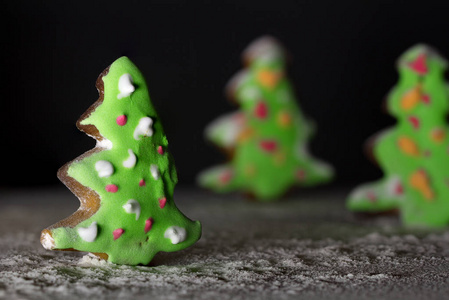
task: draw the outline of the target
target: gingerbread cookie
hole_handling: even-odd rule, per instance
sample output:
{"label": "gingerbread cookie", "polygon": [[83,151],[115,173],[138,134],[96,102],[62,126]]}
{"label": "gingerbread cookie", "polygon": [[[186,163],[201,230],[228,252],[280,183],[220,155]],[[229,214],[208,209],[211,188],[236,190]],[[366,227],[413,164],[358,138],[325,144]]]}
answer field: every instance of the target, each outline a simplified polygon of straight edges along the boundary
{"label": "gingerbread cookie", "polygon": [[364,212],[380,212],[396,209],[400,209],[402,221],[406,225],[414,225],[435,227],[448,225],[449,221],[449,158],[448,151],[449,147],[448,128],[446,121],[446,116],[449,110],[449,94],[444,77],[444,73],[447,67],[447,62],[433,50],[429,47],[424,45],[417,45],[405,52],[398,61],[399,80],[397,85],[389,92],[387,99],[387,109],[389,113],[397,118],[398,122],[395,126],[384,131],[373,139],[373,154],[385,174],[384,178],[374,183],[368,183],[356,188],[349,197],[347,205],[350,210]]}
{"label": "gingerbread cookie", "polygon": [[329,181],[333,175],[332,168],[327,164],[317,160],[310,155],[307,149],[307,143],[313,133],[312,123],[304,116],[298,105],[290,82],[286,75],[286,54],[278,41],[271,37],[263,37],[250,44],[243,53],[243,61],[247,66],[232,78],[226,88],[227,96],[241,106],[240,111],[221,117],[206,128],[206,138],[230,154],[231,161],[226,164],[214,167],[201,173],[198,177],[198,181],[201,186],[220,192],[239,190],[250,194],[263,201],[270,201],[278,198],[293,186],[309,186]]}
{"label": "gingerbread cookie", "polygon": [[90,252],[113,263],[133,265],[149,263],[157,252],[162,251],[169,252],[184,249],[197,241],[201,234],[201,226],[199,222],[191,221],[180,212],[173,201],[173,191],[178,179],[173,159],[167,148],[168,143],[160,121],[150,99],[144,78],[136,66],[126,57],[121,57],[106,69],[99,77],[96,84],[100,97],[78,120],[76,127],[98,141],[96,147],[63,166],[58,172],[58,177],[80,200],[81,206],[73,215],[43,230],[41,236],[41,243],[46,249],[59,250],[74,250]]}

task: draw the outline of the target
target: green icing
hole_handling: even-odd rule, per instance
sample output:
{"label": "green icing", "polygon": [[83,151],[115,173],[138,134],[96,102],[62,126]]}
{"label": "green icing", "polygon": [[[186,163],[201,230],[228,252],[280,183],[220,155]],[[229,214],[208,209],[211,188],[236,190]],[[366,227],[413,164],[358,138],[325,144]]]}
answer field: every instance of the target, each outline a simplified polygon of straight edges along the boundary
{"label": "green icing", "polygon": [[[101,206],[94,215],[73,228],[61,227],[52,230],[52,235],[55,241],[56,249],[66,249],[71,248],[82,251],[106,253],[109,261],[119,264],[148,264],[158,251],[170,252],[183,249],[193,244],[201,237],[201,223],[191,221],[180,212],[173,201],[173,192],[177,179],[173,158],[167,150],[168,143],[160,121],[150,99],[144,78],[136,66],[126,57],[121,57],[112,64],[107,75],[103,77],[104,87],[104,101],[85,119],[81,121],[82,125],[93,124],[103,137],[111,141],[113,147],[73,161],[68,170],[68,175],[83,185],[95,191],[101,199]],[[133,136],[135,129],[142,117],[150,117],[153,121],[153,135],[149,137],[140,136],[140,140],[135,140]],[[117,99],[119,92],[118,86],[119,78],[126,73],[131,75],[135,91],[127,97]],[[178,226],[186,230],[186,240],[174,245],[169,238],[164,237],[165,231],[172,226]],[[98,225],[98,234],[93,242],[87,242],[81,238],[78,231],[79,227],[88,227],[95,221]],[[94,166],[101,159],[113,164],[114,172],[110,177],[100,177]],[[141,208],[140,216],[137,222],[135,213],[127,213],[122,206],[130,199],[138,201]],[[133,169],[124,167],[123,163],[129,156],[127,149],[131,149],[138,159]],[[161,177],[156,181],[149,170],[152,164],[157,165]],[[117,125],[116,118],[121,115],[127,115],[127,123],[123,126]],[[154,221],[151,230],[145,233],[145,223],[150,217]],[[118,186],[118,191],[113,193],[106,191],[105,187],[111,184]],[[113,231],[120,228],[125,231],[118,239],[114,240]],[[165,197],[167,201],[165,207],[161,209],[158,200]],[[159,145],[165,150],[162,155],[157,152]],[[140,186],[139,181],[145,180],[145,186]]]}
{"label": "green icing", "polygon": [[387,104],[388,112],[398,119],[397,125],[376,136],[373,149],[373,154],[385,174],[384,178],[375,183],[368,183],[356,188],[349,197],[347,204],[349,209],[355,211],[378,212],[394,209],[400,210],[402,220],[405,225],[434,227],[446,226],[449,220],[449,150],[448,127],[446,123],[446,115],[449,109],[449,97],[447,85],[444,79],[444,73],[447,67],[446,61],[428,47],[423,45],[417,45],[404,53],[398,61],[399,80],[396,86],[388,93]]}
{"label": "green icing", "polygon": [[271,201],[281,197],[291,186],[309,186],[328,181],[332,178],[333,172],[330,166],[312,157],[308,152],[306,144],[313,134],[313,125],[303,114],[297,103],[290,81],[286,76],[286,66],[284,52],[276,40],[264,37],[251,44],[244,53],[244,58],[248,64],[246,68],[233,77],[228,86],[229,92],[242,109],[238,112],[221,117],[206,128],[206,136],[210,141],[232,153],[232,158],[229,163],[211,168],[201,173],[198,177],[199,184],[218,192],[226,192],[237,190],[252,194],[261,201]]}

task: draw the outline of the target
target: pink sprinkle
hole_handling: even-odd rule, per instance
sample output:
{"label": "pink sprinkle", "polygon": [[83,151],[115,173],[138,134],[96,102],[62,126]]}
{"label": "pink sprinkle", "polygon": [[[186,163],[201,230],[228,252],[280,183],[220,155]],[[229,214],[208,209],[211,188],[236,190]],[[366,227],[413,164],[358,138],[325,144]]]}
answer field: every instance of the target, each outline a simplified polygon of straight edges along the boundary
{"label": "pink sprinkle", "polygon": [[114,184],[109,184],[111,185],[107,185],[105,188],[107,192],[116,193],[118,190],[118,186]]}
{"label": "pink sprinkle", "polygon": [[422,97],[422,99],[423,103],[428,104],[430,104],[430,100],[431,100],[429,95],[428,94],[424,94]]}
{"label": "pink sprinkle", "polygon": [[301,169],[296,172],[296,177],[300,180],[304,180],[305,176],[305,171]]}
{"label": "pink sprinkle", "polygon": [[370,202],[374,203],[377,202],[377,198],[374,192],[370,191],[368,191],[366,195],[367,197],[370,201]]}
{"label": "pink sprinkle", "polygon": [[275,151],[277,147],[277,143],[275,141],[269,140],[264,140],[259,143],[259,144],[262,149],[268,152],[273,152]]}
{"label": "pink sprinkle", "polygon": [[427,67],[426,62],[426,58],[425,54],[420,54],[414,61],[410,63],[410,67],[416,72],[421,75],[422,75],[426,74],[428,70]]}
{"label": "pink sprinkle", "polygon": [[398,183],[397,183],[395,187],[395,191],[394,189],[395,194],[400,195],[402,195],[404,191],[402,184]]}
{"label": "pink sprinkle", "polygon": [[222,184],[225,184],[229,183],[233,176],[233,175],[232,171],[228,170],[226,170],[220,174],[219,179]]}
{"label": "pink sprinkle", "polygon": [[256,105],[254,113],[256,117],[262,119],[266,118],[268,114],[268,109],[265,103],[264,102],[260,102]]}
{"label": "pink sprinkle", "polygon": [[119,126],[123,126],[127,123],[127,119],[126,115],[121,115],[117,117],[116,120],[116,121]]}
{"label": "pink sprinkle", "polygon": [[245,119],[245,117],[244,113],[239,113],[241,112],[234,114],[232,117],[234,122],[236,122],[240,124],[244,123]]}
{"label": "pink sprinkle", "polygon": [[146,185],[144,178],[143,180],[142,178],[139,182],[139,186],[141,186],[141,187]]}
{"label": "pink sprinkle", "polygon": [[153,222],[153,220],[154,219],[150,218],[146,220],[145,223],[145,229],[144,227],[145,233],[146,233],[151,230]]}
{"label": "pink sprinkle", "polygon": [[113,234],[114,240],[116,240],[121,237],[121,236],[124,232],[124,229],[120,228],[119,228],[115,230],[114,229]]}
{"label": "pink sprinkle", "polygon": [[420,125],[420,122],[418,118],[413,116],[410,116],[409,119],[409,121],[415,129],[418,129]]}
{"label": "pink sprinkle", "polygon": [[162,146],[158,146],[157,151],[160,155],[164,154],[164,150],[163,150]]}
{"label": "pink sprinkle", "polygon": [[165,197],[164,197],[160,199],[159,200],[159,205],[162,210],[165,206],[166,204],[166,200],[167,201]]}

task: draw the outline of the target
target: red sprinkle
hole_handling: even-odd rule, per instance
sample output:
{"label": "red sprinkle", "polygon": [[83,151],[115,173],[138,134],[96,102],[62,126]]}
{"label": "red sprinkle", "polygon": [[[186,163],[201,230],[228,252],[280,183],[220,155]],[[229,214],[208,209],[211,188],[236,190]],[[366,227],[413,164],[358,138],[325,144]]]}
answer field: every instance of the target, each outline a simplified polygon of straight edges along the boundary
{"label": "red sprinkle", "polygon": [[426,74],[428,70],[427,67],[426,62],[426,58],[425,54],[420,54],[414,61],[410,63],[410,67],[416,72],[421,75],[422,75]]}
{"label": "red sprinkle", "polygon": [[415,129],[418,129],[420,125],[420,122],[418,118],[414,116],[410,116],[409,119],[409,121]]}
{"label": "red sprinkle", "polygon": [[255,108],[254,112],[256,117],[261,119],[265,119],[267,117],[268,113],[268,109],[265,103],[263,102],[258,102]]}
{"label": "red sprinkle", "polygon": [[162,147],[162,146],[158,146],[157,151],[158,153],[162,155],[163,153],[164,155],[164,151]]}
{"label": "red sprinkle", "polygon": [[144,229],[145,233],[146,233],[151,230],[153,222],[153,220],[154,219],[150,218],[146,220],[145,223],[145,227]]}
{"label": "red sprinkle", "polygon": [[269,140],[263,140],[262,142],[261,140],[259,144],[262,149],[268,152],[274,152],[277,148],[277,143],[275,141]]}
{"label": "red sprinkle", "polygon": [[164,197],[160,199],[159,200],[159,205],[162,210],[165,206],[166,204],[166,200],[167,201],[165,197]]}
{"label": "red sprinkle", "polygon": [[139,182],[139,186],[141,186],[141,187],[146,185],[144,178],[143,180],[142,178]]}
{"label": "red sprinkle", "polygon": [[119,228],[115,230],[114,229],[113,234],[114,240],[116,240],[121,237],[121,236],[124,232],[124,229],[120,228]]}
{"label": "red sprinkle", "polygon": [[118,190],[118,186],[114,184],[109,184],[111,185],[107,185],[105,188],[107,192],[116,193]]}
{"label": "red sprinkle", "polygon": [[431,100],[429,95],[428,94],[424,94],[422,97],[422,99],[423,103],[427,104],[431,104],[430,103]]}
{"label": "red sprinkle", "polygon": [[116,120],[116,121],[119,126],[123,126],[127,123],[127,119],[126,115],[121,115],[117,117]]}

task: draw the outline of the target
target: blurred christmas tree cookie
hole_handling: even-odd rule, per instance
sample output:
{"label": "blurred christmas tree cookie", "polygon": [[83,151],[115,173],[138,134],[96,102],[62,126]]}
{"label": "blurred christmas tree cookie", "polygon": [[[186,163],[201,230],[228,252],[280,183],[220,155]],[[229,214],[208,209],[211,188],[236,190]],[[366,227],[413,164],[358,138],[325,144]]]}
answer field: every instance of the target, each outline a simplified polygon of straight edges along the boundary
{"label": "blurred christmas tree cookie", "polygon": [[358,187],[350,194],[347,205],[350,210],[364,212],[379,212],[395,209],[400,210],[402,220],[405,225],[437,227],[447,225],[449,221],[449,149],[448,128],[446,120],[446,116],[449,109],[449,95],[447,85],[444,78],[444,73],[447,67],[447,62],[430,47],[423,45],[417,45],[405,52],[398,61],[399,80],[397,84],[389,93],[387,99],[387,109],[389,113],[398,119],[397,124],[372,138],[372,152],[385,174],[384,178],[376,182],[362,185]]}
{"label": "blurred christmas tree cookie", "polygon": [[309,186],[329,181],[333,175],[333,170],[329,165],[312,157],[307,150],[307,143],[313,133],[314,126],[303,114],[298,105],[290,82],[286,74],[286,54],[278,41],[271,37],[265,36],[251,43],[243,53],[244,68],[231,79],[226,88],[227,95],[242,108],[238,111],[218,118],[206,128],[206,138],[226,152],[230,158],[229,162],[203,171],[198,177],[198,184],[217,192],[227,192],[237,190],[251,195],[262,201],[271,201],[277,199],[293,186]]}
{"label": "blurred christmas tree cookie", "polygon": [[149,263],[157,252],[162,251],[169,252],[184,249],[197,241],[201,234],[201,225],[186,218],[177,208],[173,200],[173,191],[177,181],[177,175],[173,159],[167,149],[168,143],[159,119],[150,99],[144,78],[136,66],[126,57],[121,57],[106,69],[99,77],[96,84],[100,97],[81,117],[76,124],[79,129],[98,141],[96,147],[63,166],[58,172],[58,177],[80,200],[81,206],[73,215],[43,230],[41,236],[41,242],[46,249],[60,250],[64,249],[90,252],[113,263],[133,265]]}

